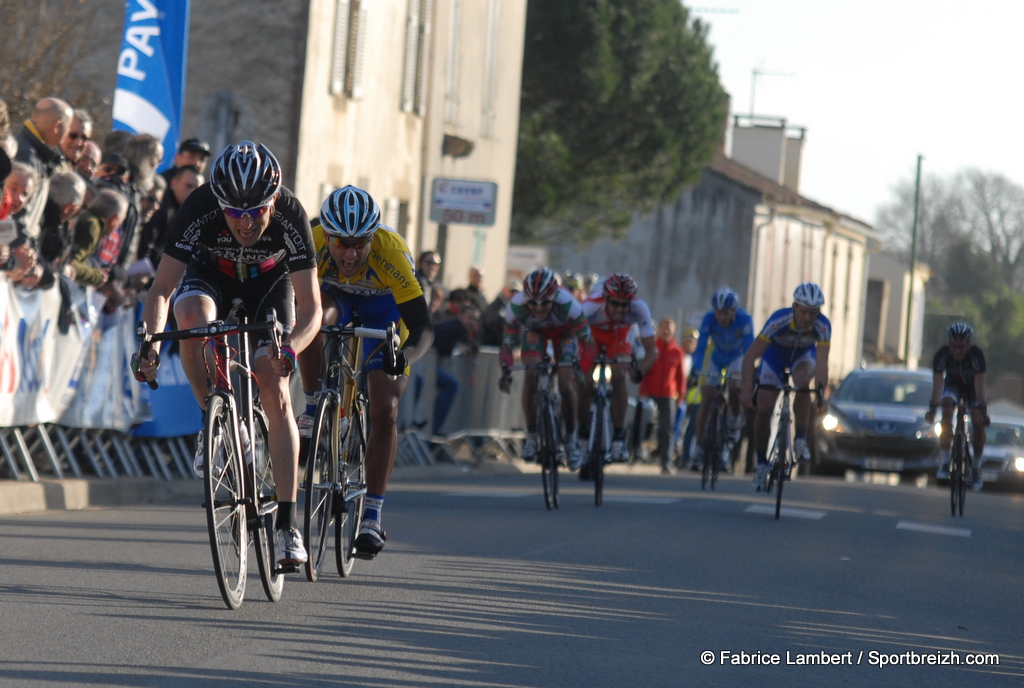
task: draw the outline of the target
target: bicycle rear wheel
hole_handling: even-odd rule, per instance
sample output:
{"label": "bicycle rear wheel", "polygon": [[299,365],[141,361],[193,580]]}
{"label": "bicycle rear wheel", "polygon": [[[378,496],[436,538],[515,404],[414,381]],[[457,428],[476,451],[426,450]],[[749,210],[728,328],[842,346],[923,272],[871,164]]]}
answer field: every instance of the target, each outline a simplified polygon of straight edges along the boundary
{"label": "bicycle rear wheel", "polygon": [[335,536],[336,562],[339,575],[346,578],[351,574],[354,563],[354,543],[361,523],[366,486],[366,429],[363,423],[363,411],[357,408],[356,412],[351,413],[350,422],[346,437],[339,440],[344,442],[344,453],[340,465],[341,486],[340,499],[335,499],[334,505],[335,517]]}
{"label": "bicycle rear wheel", "polygon": [[[257,406],[253,409],[254,423],[254,435],[251,439],[252,444],[253,460],[255,464],[255,506],[257,517],[252,525],[256,557],[263,590],[269,601],[276,602],[280,600],[283,592],[284,573],[276,569],[276,535],[274,519],[277,511],[277,497],[273,474],[272,459],[269,452],[267,420],[261,407]],[[246,474],[251,480],[253,467],[246,465]]]}
{"label": "bicycle rear wheel", "polygon": [[308,558],[304,567],[307,579],[314,583],[318,578],[325,558],[334,520],[333,502],[338,478],[338,461],[337,415],[338,397],[333,392],[322,395],[317,407],[308,449],[303,487],[303,537],[308,549]]}
{"label": "bicycle rear wheel", "polygon": [[204,462],[205,507],[213,562],[218,584],[225,604],[232,609],[238,609],[243,601],[246,583],[248,544],[248,529],[245,505],[245,478],[242,469],[242,458],[235,439],[235,428],[231,413],[223,397],[215,395],[209,399],[204,420]]}

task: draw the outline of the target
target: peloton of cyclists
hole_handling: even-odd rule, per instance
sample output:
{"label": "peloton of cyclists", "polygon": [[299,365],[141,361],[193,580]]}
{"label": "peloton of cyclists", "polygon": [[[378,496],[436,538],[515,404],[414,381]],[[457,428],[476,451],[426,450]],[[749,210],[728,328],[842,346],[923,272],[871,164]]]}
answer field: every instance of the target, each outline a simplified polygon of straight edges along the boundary
{"label": "peloton of cyclists", "polygon": [[[702,400],[711,400],[720,382],[720,370],[727,369],[729,412],[728,418],[729,440],[735,443],[739,441],[744,420],[741,405],[740,383],[742,376],[742,360],[754,340],[752,318],[746,311],[740,308],[738,295],[731,288],[725,287],[715,292],[711,299],[712,309],[706,313],[700,326],[698,344],[694,353],[691,377],[699,379]],[[699,447],[704,444],[709,404],[703,403],[698,406],[696,433]]]}
{"label": "peloton of cyclists", "polygon": [[[505,371],[514,364],[513,350],[519,346],[523,365],[530,366],[540,363],[550,341],[553,346],[556,361],[561,364],[572,364],[577,360],[580,346],[591,343],[591,335],[581,304],[567,291],[561,288],[554,272],[546,268],[540,268],[528,274],[523,282],[523,290],[513,296],[506,310],[503,337],[499,355],[500,364]],[[584,457],[583,444],[576,432],[577,404],[577,392],[574,369],[571,365],[562,365],[557,369],[568,467],[572,470],[579,469]],[[536,397],[539,374],[536,369],[527,368],[525,372],[522,404],[527,425],[527,436],[522,449],[522,459],[529,461],[534,460],[538,451]],[[506,393],[510,391],[511,379],[507,372],[502,375],[499,385],[501,390]]]}
{"label": "peloton of cyclists", "polygon": [[590,383],[596,354],[603,347],[608,358],[628,356],[633,352],[629,334],[633,326],[637,326],[644,356],[634,373],[630,368],[630,362],[619,362],[612,366],[611,385],[611,415],[613,430],[611,448],[611,460],[617,462],[626,461],[625,429],[628,404],[627,375],[638,384],[654,363],[657,353],[653,324],[649,308],[643,300],[636,298],[637,286],[633,278],[625,274],[612,274],[604,281],[600,290],[595,290],[583,304],[583,311],[589,325],[594,344],[585,348],[582,353],[580,365],[584,382],[579,393],[579,425],[581,438],[588,434],[590,404],[593,388]]}
{"label": "peloton of cyclists", "polygon": [[[367,491],[360,530],[353,544],[356,556],[363,559],[372,559],[383,549],[386,535],[381,524],[381,514],[390,475],[394,465],[398,445],[397,422],[399,402],[408,384],[409,366],[429,349],[434,338],[427,302],[415,274],[413,258],[405,240],[392,228],[382,225],[379,204],[365,191],[351,185],[332,191],[321,207],[319,222],[314,225],[313,232],[323,304],[323,324],[348,323],[354,314],[365,328],[383,329],[393,322],[397,324],[401,345],[394,362],[385,353],[385,347],[365,346],[363,350],[369,401],[370,429],[366,450]],[[323,368],[324,335],[317,335],[316,341],[299,355],[300,371],[306,406],[300,425],[310,427]]]}
{"label": "peloton of cyclists", "polygon": [[[244,141],[227,147],[213,165],[209,181],[189,195],[174,218],[168,234],[166,248],[144,306],[142,317],[149,332],[163,332],[171,306],[179,329],[203,327],[226,316],[235,298],[242,299],[253,322],[264,320],[271,307],[285,327],[279,359],[268,351],[270,339],[262,336],[255,344],[254,370],[268,422],[269,444],[279,505],[276,521],[278,562],[283,565],[301,564],[308,558],[297,525],[295,506],[299,452],[298,432],[292,408],[288,378],[296,364],[296,351],[302,351],[313,339],[320,325],[321,311],[314,246],[308,217],[297,199],[281,185],[281,166],[266,146]],[[199,407],[205,409],[210,377],[203,357],[204,340],[193,339],[180,342],[181,362]],[[159,362],[157,344],[146,361],[133,357],[133,370],[139,380],[156,381]],[[197,475],[204,470],[201,440],[194,464]]]}
{"label": "peloton of cyclists", "polygon": [[972,343],[974,329],[966,322],[955,322],[947,328],[948,343],[936,352],[932,363],[933,375],[932,397],[926,419],[930,422],[934,421],[935,409],[941,404],[942,409],[940,442],[942,457],[942,464],[936,477],[940,479],[949,479],[950,452],[953,436],[952,421],[956,414],[956,405],[959,398],[963,398],[971,410],[971,437],[975,460],[972,489],[976,491],[981,489],[983,482],[980,464],[986,441],[986,427],[990,422],[987,414],[986,365],[983,349]]}
{"label": "peloton of cyclists", "polygon": [[[771,419],[784,377],[784,369],[789,368],[792,374],[792,385],[797,389],[808,389],[811,381],[815,380],[819,406],[824,404],[823,394],[828,382],[828,361],[831,332],[830,321],[820,312],[826,298],[817,284],[807,282],[799,285],[794,291],[792,307],[777,310],[772,314],[742,359],[741,399],[746,409],[754,408],[755,360],[762,358],[756,378],[758,385],[754,426],[754,439],[757,462],[754,487],[758,492],[764,490],[770,469],[767,454],[771,431]],[[806,438],[811,412],[811,403],[808,394],[796,394],[793,403],[794,435],[793,449],[799,462],[811,461]]]}

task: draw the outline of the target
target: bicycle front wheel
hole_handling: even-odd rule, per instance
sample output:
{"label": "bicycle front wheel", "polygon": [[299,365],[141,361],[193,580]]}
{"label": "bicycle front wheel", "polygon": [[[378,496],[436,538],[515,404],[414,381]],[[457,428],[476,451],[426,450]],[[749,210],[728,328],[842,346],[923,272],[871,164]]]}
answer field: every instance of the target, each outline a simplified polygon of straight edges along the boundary
{"label": "bicycle front wheel", "polygon": [[318,404],[308,448],[303,486],[303,537],[308,549],[308,558],[304,568],[308,581],[315,582],[319,576],[330,538],[334,519],[333,504],[337,481],[338,442],[336,427],[338,398],[334,393],[322,394]]}
{"label": "bicycle front wheel", "polygon": [[541,473],[544,491],[545,504],[548,510],[558,509],[558,456],[557,429],[554,423],[553,413],[549,407],[543,404],[540,413],[539,438],[540,442],[539,455],[542,469]]}
{"label": "bicycle front wheel", "polygon": [[350,577],[354,563],[354,543],[361,523],[366,486],[366,429],[363,424],[363,414],[357,407],[350,415],[350,422],[346,437],[340,441],[344,443],[345,451],[340,465],[341,479],[340,499],[335,499],[335,505],[336,561],[339,576]]}
{"label": "bicycle front wheel", "polygon": [[966,442],[962,435],[958,435],[955,439],[952,453],[950,469],[951,509],[952,516],[962,516],[966,494],[967,469],[966,450]]}
{"label": "bicycle front wheel", "polygon": [[604,461],[608,448],[605,443],[608,428],[607,407],[602,403],[594,417],[594,426],[591,431],[593,440],[590,455],[591,472],[595,485],[595,505],[600,507],[603,503]]}
{"label": "bicycle front wheel", "polygon": [[254,435],[251,439],[254,465],[244,467],[249,480],[255,475],[255,508],[257,518],[253,520],[253,537],[258,568],[263,589],[268,600],[275,602],[280,600],[283,592],[284,578],[283,572],[277,571],[276,562],[276,535],[274,519],[277,511],[277,497],[268,439],[269,435],[266,417],[261,407],[257,406],[253,409],[254,423]]}
{"label": "bicycle front wheel", "polygon": [[243,460],[235,439],[235,428],[231,412],[223,397],[215,395],[209,399],[204,420],[204,462],[205,504],[212,556],[217,581],[224,601],[229,608],[238,609],[243,601],[246,583],[248,543],[248,531],[245,501],[245,478],[242,470]]}
{"label": "bicycle front wheel", "polygon": [[707,424],[705,428],[705,438],[702,448],[702,457],[701,486],[702,490],[706,490],[708,483],[714,489],[717,476],[716,464],[717,457],[720,453],[718,428],[719,422],[719,410],[713,402],[708,412]]}

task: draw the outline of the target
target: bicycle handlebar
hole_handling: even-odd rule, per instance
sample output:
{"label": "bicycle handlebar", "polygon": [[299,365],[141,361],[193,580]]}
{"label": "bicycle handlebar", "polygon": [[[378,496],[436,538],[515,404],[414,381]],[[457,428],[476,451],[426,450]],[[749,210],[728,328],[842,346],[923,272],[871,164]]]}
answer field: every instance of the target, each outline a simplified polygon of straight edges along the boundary
{"label": "bicycle handlebar", "polygon": [[[159,333],[150,334],[144,320],[137,323],[137,337],[140,343],[137,355],[140,361],[145,359],[153,348],[153,343],[164,341],[177,341],[200,338],[216,338],[238,334],[264,331],[270,335],[277,359],[281,357],[281,337],[284,331],[284,325],[277,319],[275,309],[268,309],[266,322],[261,322],[228,324],[223,320],[214,321],[204,326],[192,328],[167,331]],[[150,388],[154,390],[159,387],[158,381],[146,381]],[[237,315],[237,303],[229,315]],[[159,353],[154,362],[159,363]]]}

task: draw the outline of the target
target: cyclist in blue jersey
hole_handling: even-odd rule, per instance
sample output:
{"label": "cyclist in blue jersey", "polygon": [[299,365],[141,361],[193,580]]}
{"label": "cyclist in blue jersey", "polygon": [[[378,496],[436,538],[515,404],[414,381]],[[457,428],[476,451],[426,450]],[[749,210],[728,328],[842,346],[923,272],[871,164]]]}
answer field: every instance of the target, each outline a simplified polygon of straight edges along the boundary
{"label": "cyclist in blue jersey", "polygon": [[[712,309],[705,316],[700,326],[698,344],[693,356],[692,376],[699,377],[702,399],[712,399],[720,381],[720,371],[728,368],[729,406],[729,439],[733,442],[739,441],[743,423],[743,417],[740,398],[740,384],[743,356],[754,340],[752,317],[740,307],[737,293],[726,287],[716,291],[711,300]],[[698,409],[696,432],[699,446],[703,446],[707,421],[708,404],[701,404]]]}
{"label": "cyclist in blue jersey", "polygon": [[[792,385],[798,389],[807,389],[813,377],[816,382],[819,406],[824,404],[823,393],[828,381],[828,359],[831,330],[830,323],[820,310],[825,301],[824,294],[818,285],[809,282],[800,284],[794,292],[792,307],[781,309],[772,314],[745,354],[742,365],[741,399],[747,409],[756,407],[754,438],[757,463],[754,486],[757,491],[765,489],[769,468],[767,453],[771,430],[771,419],[781,386],[785,381],[783,371],[788,367],[792,374]],[[793,403],[794,435],[793,448],[799,462],[811,460],[806,435],[810,419],[810,400],[806,394],[796,394]],[[757,377],[758,387],[756,402],[753,397],[755,362],[760,357],[761,362]]]}

